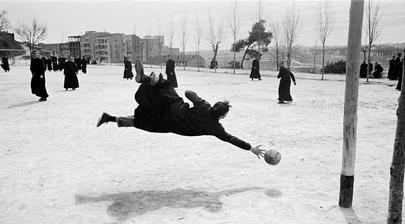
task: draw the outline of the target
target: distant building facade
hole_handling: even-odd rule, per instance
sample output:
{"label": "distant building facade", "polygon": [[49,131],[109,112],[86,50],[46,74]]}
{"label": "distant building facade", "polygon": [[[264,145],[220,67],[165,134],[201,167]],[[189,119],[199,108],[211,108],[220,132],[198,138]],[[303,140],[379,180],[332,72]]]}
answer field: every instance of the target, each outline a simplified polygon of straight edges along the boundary
{"label": "distant building facade", "polygon": [[161,56],[163,55],[164,41],[164,36],[145,36],[143,40],[143,61],[149,62],[153,57],[157,56]]}

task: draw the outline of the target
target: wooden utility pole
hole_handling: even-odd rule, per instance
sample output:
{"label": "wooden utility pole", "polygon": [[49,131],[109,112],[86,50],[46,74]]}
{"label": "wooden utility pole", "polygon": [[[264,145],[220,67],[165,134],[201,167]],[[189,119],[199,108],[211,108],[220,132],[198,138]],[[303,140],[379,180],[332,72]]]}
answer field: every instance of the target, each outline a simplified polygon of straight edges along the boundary
{"label": "wooden utility pole", "polygon": [[343,133],[343,148],[342,167],[340,181],[340,187],[339,206],[341,207],[348,208],[352,206],[354,177],[357,129],[357,105],[358,99],[359,77],[360,53],[361,43],[362,27],[364,0],[351,0],[349,19],[349,28],[348,41],[346,65],[346,74],[345,95],[344,110]]}
{"label": "wooden utility pole", "polygon": [[[403,198],[404,166],[405,155],[404,151],[405,145],[405,93],[404,82],[405,64],[403,59],[402,64],[402,78],[401,93],[399,99],[399,103],[397,111],[397,123],[395,141],[394,146],[393,157],[390,169],[389,201],[388,213],[387,224],[402,224],[402,208]],[[405,54],[405,48],[404,51]]]}

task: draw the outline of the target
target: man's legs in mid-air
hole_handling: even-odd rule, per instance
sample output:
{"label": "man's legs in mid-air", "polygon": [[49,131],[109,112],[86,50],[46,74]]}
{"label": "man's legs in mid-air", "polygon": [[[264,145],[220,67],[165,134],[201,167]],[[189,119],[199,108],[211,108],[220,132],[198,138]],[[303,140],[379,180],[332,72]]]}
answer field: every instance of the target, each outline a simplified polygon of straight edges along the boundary
{"label": "man's legs in mid-air", "polygon": [[104,112],[97,122],[97,127],[105,123],[112,122],[116,122],[118,127],[135,127],[134,122],[134,116],[132,115],[123,117],[119,117],[113,116],[109,114]]}

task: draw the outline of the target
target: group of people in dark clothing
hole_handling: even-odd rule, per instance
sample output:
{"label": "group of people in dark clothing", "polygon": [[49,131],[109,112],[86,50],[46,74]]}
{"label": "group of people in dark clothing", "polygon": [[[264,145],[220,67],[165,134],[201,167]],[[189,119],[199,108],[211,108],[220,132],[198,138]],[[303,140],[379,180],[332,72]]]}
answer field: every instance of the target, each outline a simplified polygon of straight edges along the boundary
{"label": "group of people in dark clothing", "polygon": [[402,54],[400,53],[398,53],[396,59],[395,56],[393,56],[389,63],[388,78],[388,79],[393,80],[398,80],[398,82],[396,88],[397,90],[401,90],[402,80],[402,72],[404,59],[402,58]]}
{"label": "group of people in dark clothing", "polygon": [[64,77],[64,87],[66,91],[71,88],[73,90],[79,87],[79,82],[77,76],[79,70],[86,74],[87,70],[87,66],[88,60],[83,57],[83,59],[77,58],[75,60],[73,56],[69,56],[68,61],[64,58],[60,58],[52,57],[47,59],[46,57],[39,58],[39,54],[36,50],[32,52],[32,57],[30,66],[30,70],[32,74],[31,84],[31,88],[32,94],[36,95],[40,97],[39,101],[46,101],[49,95],[48,95],[45,84],[45,74],[46,70],[51,71],[63,71]]}
{"label": "group of people in dark clothing", "polygon": [[367,64],[364,60],[363,62],[360,66],[360,78],[367,78],[368,71],[369,69],[370,74],[374,75],[371,77],[376,78],[382,78],[383,74],[382,73],[384,69],[383,68],[378,62],[375,62],[375,64],[373,68],[373,64],[369,63],[367,67]]}

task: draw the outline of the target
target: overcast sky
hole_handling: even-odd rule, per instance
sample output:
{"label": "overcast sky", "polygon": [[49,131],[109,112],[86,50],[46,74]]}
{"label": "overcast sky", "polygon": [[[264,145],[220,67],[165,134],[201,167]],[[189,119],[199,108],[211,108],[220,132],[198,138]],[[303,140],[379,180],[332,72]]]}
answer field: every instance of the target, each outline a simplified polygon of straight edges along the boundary
{"label": "overcast sky", "polygon": [[[30,23],[34,17],[41,23],[47,24],[48,34],[44,42],[49,43],[66,42],[69,35],[82,35],[88,30],[99,31],[116,32],[128,34],[136,34],[141,37],[148,35],[155,35],[160,34],[165,36],[166,45],[168,45],[168,35],[172,20],[175,32],[173,40],[173,47],[180,47],[180,33],[182,21],[187,17],[187,42],[186,51],[196,50],[195,35],[196,37],[195,23],[197,17],[204,29],[200,49],[210,49],[207,39],[208,14],[212,16],[218,24],[223,24],[224,36],[220,49],[229,49],[233,39],[230,28],[230,23],[233,17],[233,9],[234,1],[229,0],[203,1],[192,0],[184,1],[137,1],[115,0],[106,1],[86,0],[67,1],[63,0],[43,1],[34,0],[30,1],[13,0],[9,1],[0,0],[0,10],[6,10],[12,26],[16,27],[21,23]],[[300,26],[298,32],[297,45],[313,46],[318,38],[317,36],[316,27],[320,4],[320,0],[286,0],[282,1],[274,0],[260,0],[262,18],[268,22],[280,23],[286,12],[293,4],[300,17]],[[405,0],[380,0],[379,3],[382,16],[379,26],[382,33],[377,43],[395,43],[404,42],[405,30]],[[330,9],[333,20],[333,30],[327,41],[326,45],[347,45],[348,23],[350,0],[330,0]],[[258,21],[259,15],[259,0],[239,1],[237,3],[237,16],[241,24],[238,38],[246,38],[253,23]]]}

